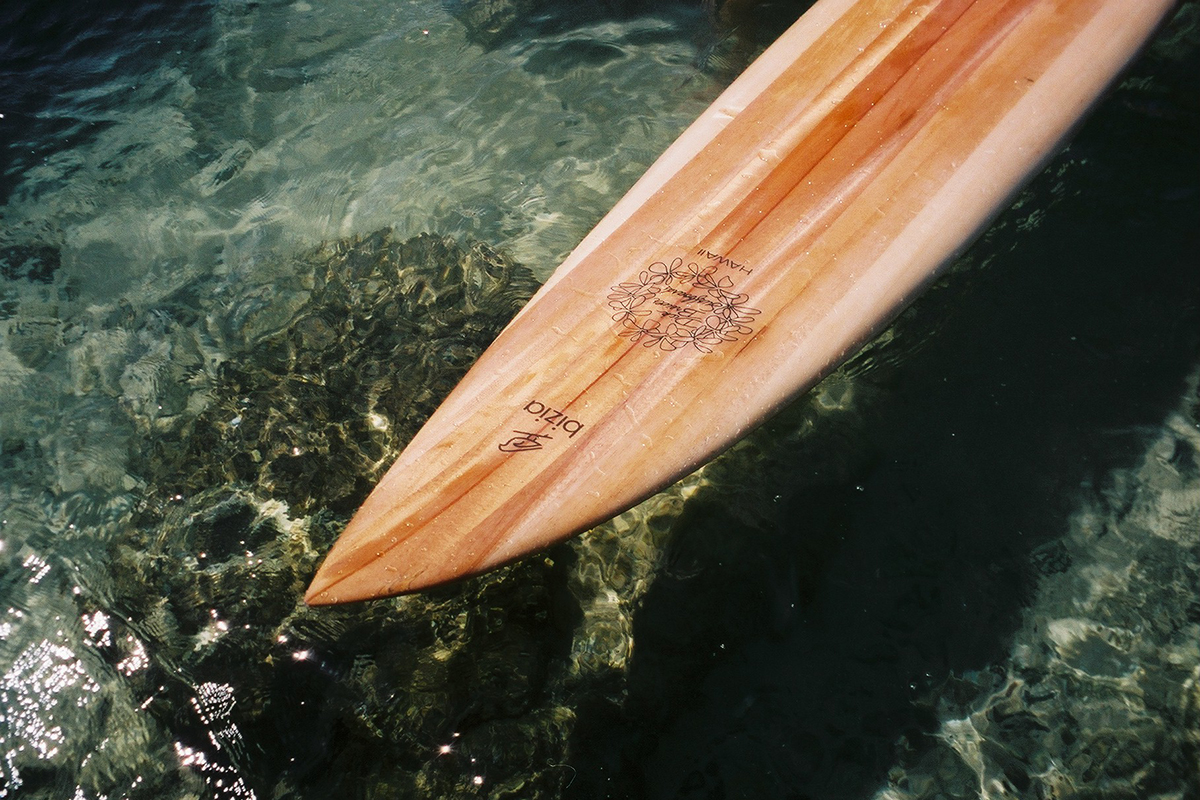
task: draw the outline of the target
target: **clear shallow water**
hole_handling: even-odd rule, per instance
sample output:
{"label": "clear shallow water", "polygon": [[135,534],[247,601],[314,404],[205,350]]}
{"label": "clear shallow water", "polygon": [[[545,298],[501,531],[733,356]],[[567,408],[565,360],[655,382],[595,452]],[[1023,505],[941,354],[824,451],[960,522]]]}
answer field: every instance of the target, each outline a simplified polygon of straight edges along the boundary
{"label": "clear shallow water", "polygon": [[[584,538],[496,575],[428,595],[313,613],[298,604],[300,590],[360,493],[533,284],[532,277],[469,240],[501,248],[542,278],[721,86],[695,65],[706,41],[700,16],[683,6],[620,19],[544,20],[484,50],[436,2],[404,4],[206,4],[182,14],[128,13],[91,41],[86,70],[52,47],[35,91],[21,93],[9,139],[0,308],[0,525],[4,618],[0,620],[0,767],[12,796],[733,797],[1192,796],[1197,724],[1197,307],[1197,39],[1194,4],[997,227],[875,345],[768,426],[696,476]],[[478,314],[442,275],[453,264],[487,288]],[[318,244],[391,227],[392,237],[321,249]],[[463,243],[403,242],[427,230]]]}
{"label": "clear shallow water", "polygon": [[715,86],[692,66],[695,49],[688,37],[698,21],[650,15],[623,23],[603,22],[484,52],[437,3],[316,4],[302,3],[212,3],[209,20],[179,36],[190,48],[63,92],[52,111],[76,124],[80,145],[53,151],[23,171],[4,213],[9,228],[52,226],[65,270],[88,294],[107,299],[139,292],[158,297],[195,274],[220,269],[235,272],[266,253],[392,226],[402,238],[429,230],[505,243],[510,252],[545,275],[713,95]]}

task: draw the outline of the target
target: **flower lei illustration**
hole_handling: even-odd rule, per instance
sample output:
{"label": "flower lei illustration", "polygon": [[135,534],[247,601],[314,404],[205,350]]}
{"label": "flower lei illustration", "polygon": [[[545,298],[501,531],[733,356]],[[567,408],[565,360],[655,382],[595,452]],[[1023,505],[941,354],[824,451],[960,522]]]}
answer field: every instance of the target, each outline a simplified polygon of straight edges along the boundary
{"label": "flower lei illustration", "polygon": [[729,277],[715,278],[716,266],[702,267],[693,261],[685,265],[681,258],[675,258],[669,265],[661,261],[655,262],[639,273],[637,280],[618,284],[608,296],[608,305],[615,312],[611,317],[623,327],[620,335],[645,346],[671,351],[690,346],[706,353],[721,342],[735,341],[738,337],[752,333],[751,324],[760,311],[746,305],[748,294],[733,292],[734,284]]}

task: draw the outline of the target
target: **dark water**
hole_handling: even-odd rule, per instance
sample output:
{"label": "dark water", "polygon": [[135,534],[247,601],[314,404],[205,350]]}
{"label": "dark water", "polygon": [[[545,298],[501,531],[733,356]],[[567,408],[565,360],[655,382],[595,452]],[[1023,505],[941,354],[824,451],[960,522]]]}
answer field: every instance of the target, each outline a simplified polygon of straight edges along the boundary
{"label": "dark water", "polygon": [[[491,576],[416,597],[312,612],[298,599],[320,556],[379,470],[535,285],[729,78],[742,46],[689,4],[599,6],[585,14],[548,4],[491,33],[472,28],[461,3],[322,4],[308,3],[17,4],[0,9],[0,144],[4,145],[0,261],[0,769],[5,797],[167,797],[1196,798],[1200,752],[1200,14],[1190,2],[1018,202],[888,332],[808,395],[697,475],[578,540]],[[796,8],[765,4],[755,36],[769,37]]]}
{"label": "dark water", "polygon": [[0,181],[0,200],[6,199],[24,171],[55,152],[66,149],[106,127],[98,102],[71,102],[67,97],[83,95],[118,76],[125,76],[132,82],[155,65],[183,61],[206,42],[212,3],[113,2],[109,0],[43,3],[17,1],[0,8],[0,95],[3,99],[3,123],[0,127],[0,147],[5,152],[3,177]]}

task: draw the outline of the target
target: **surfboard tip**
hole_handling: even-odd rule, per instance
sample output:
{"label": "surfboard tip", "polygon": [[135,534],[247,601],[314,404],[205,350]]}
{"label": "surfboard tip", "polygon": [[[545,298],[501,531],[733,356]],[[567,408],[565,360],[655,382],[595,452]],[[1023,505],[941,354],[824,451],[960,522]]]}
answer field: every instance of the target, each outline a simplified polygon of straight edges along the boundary
{"label": "surfboard tip", "polygon": [[311,607],[335,605],[379,598],[399,593],[403,588],[377,574],[377,565],[372,559],[364,563],[351,563],[338,552],[335,544],[335,550],[328,555],[313,577],[304,595],[304,602]]}
{"label": "surfboard tip", "polygon": [[336,582],[336,577],[329,575],[329,571],[322,565],[312,579],[304,595],[304,603],[311,607],[332,605],[349,601],[333,591]]}
{"label": "surfboard tip", "polygon": [[313,577],[304,595],[304,602],[310,606],[324,606],[378,599],[414,592],[456,579],[465,573],[453,559],[445,559],[444,563],[431,562],[424,554],[408,552],[403,548],[388,550],[371,547],[352,548],[339,541],[330,552]]}

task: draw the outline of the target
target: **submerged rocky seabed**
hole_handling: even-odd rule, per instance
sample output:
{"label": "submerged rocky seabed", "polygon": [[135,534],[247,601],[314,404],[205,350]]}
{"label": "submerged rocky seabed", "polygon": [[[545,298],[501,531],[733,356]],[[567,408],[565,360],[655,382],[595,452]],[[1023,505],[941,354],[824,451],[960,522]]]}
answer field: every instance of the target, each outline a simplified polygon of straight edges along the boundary
{"label": "submerged rocky seabed", "polygon": [[[752,437],[704,470],[587,536],[497,573],[433,592],[358,606],[308,609],[299,601],[305,583],[349,514],[414,429],[537,285],[528,271],[482,245],[465,248],[429,235],[399,243],[387,231],[311,250],[254,283],[201,279],[154,308],[78,308],[38,318],[31,301],[8,329],[2,374],[6,391],[40,402],[49,425],[60,372],[86,400],[59,432],[4,430],[3,584],[7,607],[0,622],[0,797],[158,797],[560,797],[573,784],[588,795],[616,775],[618,796],[638,794],[603,753],[648,746],[637,730],[602,722],[626,717],[671,730],[636,676],[660,671],[675,692],[705,691],[705,654],[673,649],[661,622],[635,665],[636,618],[651,589],[678,593],[693,619],[669,635],[694,648],[701,618],[716,650],[746,625],[785,638],[811,576],[765,576],[779,596],[763,598],[761,553],[753,542],[726,541],[719,525],[675,542],[689,515],[713,510],[714,496],[754,514],[789,513],[764,496],[772,472],[801,461],[836,474],[841,450],[862,451],[860,414],[873,385],[853,374],[887,348],[887,338],[786,413],[777,430]],[[931,739],[897,741],[895,764],[876,800],[949,797],[1187,797],[1200,746],[1200,399],[1193,374],[1186,396],[1133,467],[1117,469],[1071,516],[1067,531],[1033,552],[1041,583],[1005,660],[928,687],[912,699],[938,721]],[[746,697],[746,725],[773,730],[800,755],[768,751],[699,716],[660,747],[668,764],[646,770],[650,796],[705,796],[757,774],[756,796],[782,796],[824,745],[790,733],[787,714],[770,721],[770,698]],[[687,745],[696,764],[719,752],[706,769],[687,773],[669,751]],[[728,562],[724,595],[693,571]],[[52,285],[31,283],[26,294],[52,304]]]}

